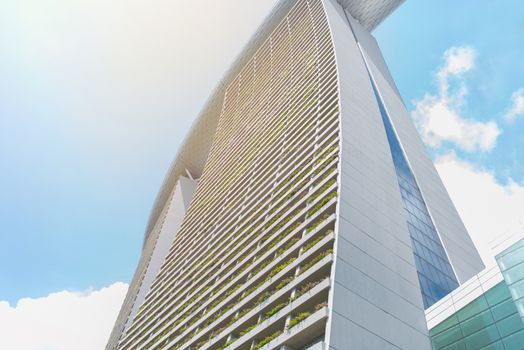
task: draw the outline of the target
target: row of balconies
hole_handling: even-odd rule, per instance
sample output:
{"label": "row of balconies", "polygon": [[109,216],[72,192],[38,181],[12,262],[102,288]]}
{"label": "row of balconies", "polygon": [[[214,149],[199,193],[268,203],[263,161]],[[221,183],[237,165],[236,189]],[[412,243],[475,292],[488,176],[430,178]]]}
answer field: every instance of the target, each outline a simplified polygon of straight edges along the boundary
{"label": "row of balconies", "polygon": [[[257,69],[260,65],[261,59],[271,60],[272,66],[283,66],[290,63],[301,63],[302,61],[299,56],[289,61],[289,50],[292,43],[297,43],[300,45],[292,51],[302,54],[307,54],[306,45],[308,45],[313,49],[317,49],[317,45],[323,43],[330,43],[331,41],[329,29],[326,22],[324,26],[315,28],[312,27],[306,28],[295,26],[288,36],[288,27],[283,31],[287,33],[281,38],[286,42],[279,45],[278,39],[268,43],[272,46],[264,46],[263,43],[255,56],[258,58],[257,63]],[[237,75],[237,78],[231,82],[229,86],[236,89],[232,91],[228,90],[227,94],[238,98],[235,90],[240,86],[238,79],[251,73],[243,70]],[[313,34],[315,29],[317,30],[322,29],[322,31],[313,35],[312,40],[305,40],[305,35],[308,31]],[[315,10],[317,14],[323,12],[321,5]],[[271,56],[267,55],[265,57],[261,54],[265,51],[271,51]],[[238,103],[237,99],[234,99],[231,104],[234,105]],[[226,109],[225,112],[231,112],[231,110]],[[262,71],[262,74],[270,72]],[[287,81],[284,76],[282,80]],[[288,19],[293,17],[291,14]],[[278,32],[278,27],[275,31]],[[312,42],[316,45],[311,45]],[[246,66],[249,67],[249,62]]]}
{"label": "row of balconies", "polygon": [[[310,142],[312,141],[302,140],[307,135],[303,135],[303,131],[306,130],[312,131],[311,127],[308,127],[308,123],[303,122],[298,125],[298,129],[294,132],[299,132],[294,135],[290,135],[286,136],[289,137],[293,140],[292,143],[296,143],[300,145],[301,150],[305,151],[309,148],[304,146],[304,144],[312,143]],[[236,184],[236,188],[230,189],[243,198],[243,193],[253,186],[255,184],[248,184],[241,181]],[[279,155],[279,152],[267,152],[267,154],[261,158],[269,158],[260,160],[261,164],[269,161],[271,165],[272,163],[277,164],[280,162],[276,159]],[[272,176],[268,176],[268,172],[274,172],[273,170],[264,166],[264,172],[259,172],[255,175],[260,179],[266,180]],[[324,107],[331,109],[332,108],[331,104],[337,105],[335,97],[334,99],[329,101],[329,105]],[[328,121],[334,121],[330,118],[325,119],[322,124],[327,125]],[[218,194],[220,192],[216,186],[212,190]],[[336,89],[333,89],[333,96],[337,95],[336,94]],[[322,130],[318,130],[317,132],[322,133]],[[206,209],[203,206],[201,209],[202,210]],[[223,200],[223,192],[222,194],[222,202]],[[209,214],[209,211],[206,213]]]}
{"label": "row of balconies", "polygon": [[[319,229],[325,229],[326,225],[332,223],[334,219],[334,215],[331,215],[331,218],[327,217],[325,216],[327,215],[320,216],[320,212],[318,216],[312,217],[313,221],[312,221],[315,225],[315,226],[319,225]],[[310,235],[307,235],[306,239],[306,243],[305,250],[306,252],[312,244],[314,242],[308,241],[308,237],[314,237]],[[283,249],[282,245],[286,242],[282,242],[282,244],[275,246],[275,249],[277,249],[281,251],[281,253]],[[313,220],[319,220],[319,216],[321,220],[325,220],[324,224],[320,225]],[[297,232],[303,231],[305,229],[301,228],[300,230],[296,231]],[[162,332],[168,334],[169,332],[170,331],[165,331],[167,332]],[[304,225],[302,225],[302,227],[307,227]],[[289,241],[287,244],[289,245]],[[325,209],[324,211],[321,212],[325,212]]]}
{"label": "row of balconies", "polygon": [[[318,169],[317,167],[317,173],[318,171],[319,167]],[[316,208],[313,208],[314,211]],[[334,158],[334,155],[333,156]]]}
{"label": "row of balconies", "polygon": [[[329,159],[332,161],[330,162],[332,163],[327,163],[327,167],[331,167],[330,166],[329,164],[332,164],[334,160],[333,159]],[[320,172],[317,170],[323,167],[318,167],[316,172]],[[335,157],[335,154],[334,151],[332,157]],[[326,177],[324,176],[323,176],[324,178]]]}
{"label": "row of balconies", "polygon": [[325,31],[328,32],[330,31]]}
{"label": "row of balconies", "polygon": [[[290,254],[299,250],[302,245],[304,248],[304,255],[298,263],[309,256],[309,250],[319,239],[319,234],[325,231],[329,225],[333,224],[334,214],[326,219],[325,223],[307,234],[303,239],[291,246],[291,247],[285,256],[282,251],[285,244],[289,244],[290,239],[282,241],[280,244],[274,245],[273,250],[255,261],[264,261],[276,252],[280,251],[282,255],[269,264],[264,264],[263,268],[258,267],[249,274],[251,276],[242,290],[245,291],[244,296],[249,295],[255,290],[260,291],[260,287],[269,279],[276,275],[287,266],[295,262],[295,258]],[[191,319],[198,321],[203,315],[199,313],[205,308],[215,310],[205,314],[207,318],[211,317],[213,313],[218,312],[231,301],[236,301],[238,297],[242,295],[238,290],[243,283],[237,277],[225,288],[227,291],[223,293],[221,299],[217,300],[211,305],[208,303],[200,306],[196,311],[189,315],[184,320],[187,327]],[[305,272],[318,258],[313,257],[311,261],[302,268]],[[333,200],[322,212],[326,211],[335,204]],[[167,328],[165,332],[166,334],[171,331]],[[323,217],[320,212],[318,217]],[[182,319],[176,324],[180,324]]]}
{"label": "row of balconies", "polygon": [[[324,257],[309,265],[293,280],[283,287],[282,284],[277,285],[275,289],[268,293],[265,285],[259,287],[259,290],[255,293],[262,293],[262,295],[271,295],[267,299],[245,313],[241,317],[233,318],[233,324],[224,329],[214,338],[200,342],[195,348],[202,349],[217,349],[218,344],[230,343],[228,345],[235,343],[231,348],[241,348],[242,340],[237,343],[231,340],[251,338],[258,332],[264,331],[268,324],[275,322],[284,315],[294,314],[304,316],[304,311],[296,309],[303,302],[316,295],[319,290],[323,290],[329,287],[329,265],[332,261],[332,256],[328,253],[318,255]],[[287,270],[282,272],[282,275],[293,274],[295,266],[290,266]],[[275,277],[275,281],[267,281],[267,285],[276,284],[280,279]],[[290,296],[291,292],[298,289],[299,288],[293,299]],[[293,327],[300,320],[296,319],[289,327]],[[322,300],[327,300],[327,294]]]}
{"label": "row of balconies", "polygon": [[[334,75],[333,82],[334,86],[333,91],[329,94],[334,97],[336,96],[336,75]],[[290,106],[286,105],[285,107],[289,109],[290,108],[292,108],[292,106]],[[303,115],[304,114],[300,113],[297,111],[296,113],[299,115]],[[286,116],[286,118],[292,118],[292,116]],[[206,196],[208,196],[210,194],[206,192]],[[215,189],[216,191],[216,186],[215,188],[211,188],[211,190]],[[322,106],[320,106],[320,110],[322,110]],[[268,154],[275,154],[272,152]],[[303,102],[299,102],[302,104],[303,106]],[[299,124],[303,126],[303,123]],[[244,188],[246,187],[244,186],[243,186]],[[241,189],[240,191],[242,191]],[[237,192],[236,190],[235,192]]]}
{"label": "row of balconies", "polygon": [[314,211],[316,208],[313,208]]}
{"label": "row of balconies", "polygon": [[[259,206],[255,206],[254,209],[251,210],[253,216],[257,214],[253,212],[261,205],[257,205]],[[176,275],[179,275],[180,273],[176,271],[172,272]],[[242,225],[244,221],[243,219],[238,225]],[[249,216],[248,214],[245,218],[245,220],[249,218]],[[302,159],[306,158],[307,160],[307,157],[303,156],[302,155]],[[281,181],[281,183],[286,183],[286,181]],[[227,228],[227,225],[222,225],[226,227],[223,229]],[[314,152],[314,150],[310,151],[313,152]],[[318,170],[318,168],[317,167],[317,172]],[[323,168],[321,167],[319,167],[319,168]],[[261,200],[259,199],[258,199],[259,201]],[[255,197],[254,200],[256,199]],[[304,163],[303,161],[302,163]],[[203,271],[202,269],[201,271]]]}
{"label": "row of balconies", "polygon": [[[323,206],[325,204],[331,200],[332,198],[336,196],[336,193],[332,193],[332,197],[326,198],[322,201],[313,206],[307,213],[307,217],[310,217],[315,214],[316,211],[320,210]],[[255,348],[259,348],[263,345],[272,341],[267,340],[267,337],[263,339],[256,345],[252,344],[254,349]],[[321,238],[321,237],[316,240],[311,242],[303,248],[305,253],[306,251],[317,243],[318,243]],[[300,317],[296,316],[299,318],[294,318],[289,321],[290,324],[294,325],[300,321]],[[290,200],[296,194],[292,193],[291,195],[286,196],[284,202],[286,202]],[[192,303],[196,301],[196,296],[193,300],[192,298],[188,300]],[[287,246],[280,248],[285,250],[290,247],[289,246]],[[236,273],[245,271],[240,269],[235,271]],[[292,240],[289,241],[292,243],[292,246],[296,241]],[[308,228],[307,230],[308,234],[312,229]],[[234,290],[230,293],[233,294],[237,290]],[[301,314],[303,315],[301,317],[308,313],[306,312]],[[247,266],[244,266],[241,268],[246,269]],[[190,327],[186,325],[186,330]],[[281,197],[275,199],[278,201]],[[289,264],[293,264],[292,260]],[[267,341],[264,342],[264,339]],[[274,276],[270,276],[270,278],[272,277]],[[226,283],[228,282],[230,281],[226,281]],[[282,250],[281,255],[283,252]],[[275,272],[278,273],[279,271]],[[307,265],[304,266],[307,267]],[[317,170],[319,169],[318,167]],[[271,246],[270,249],[272,248]],[[247,255],[249,254],[244,254]],[[284,266],[285,267],[288,265]],[[292,328],[294,327],[289,327]]]}

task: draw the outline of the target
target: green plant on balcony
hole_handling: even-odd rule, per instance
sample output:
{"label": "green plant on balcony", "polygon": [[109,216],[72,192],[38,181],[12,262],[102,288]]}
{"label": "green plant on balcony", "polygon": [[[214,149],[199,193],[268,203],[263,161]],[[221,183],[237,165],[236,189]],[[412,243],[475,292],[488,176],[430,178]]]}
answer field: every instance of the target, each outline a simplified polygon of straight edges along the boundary
{"label": "green plant on balcony", "polygon": [[294,189],[286,195],[284,202],[286,203],[302,189],[303,188],[296,188]]}
{"label": "green plant on balcony", "polygon": [[208,326],[220,317],[225,313],[232,307],[235,305],[233,304],[228,304],[223,308],[219,310],[218,310],[213,314],[209,316],[208,316],[206,321],[202,326],[203,329],[207,328]]}
{"label": "green plant on balcony", "polygon": [[331,214],[325,213],[321,218],[317,219],[314,223],[310,224],[306,230],[306,233],[308,233],[312,231],[326,220]]}
{"label": "green plant on balcony", "polygon": [[270,219],[268,221],[263,227],[263,230],[265,230],[270,227],[273,223],[279,219],[282,215],[283,214],[281,210],[280,212],[278,212]]}
{"label": "green plant on balcony", "polygon": [[144,309],[145,303],[143,303],[139,308],[135,316],[135,318],[141,314]]}
{"label": "green plant on balcony", "polygon": [[263,261],[256,269],[252,271],[252,274],[253,276],[257,274],[267,266],[271,263],[271,261],[267,259]]}
{"label": "green plant on balcony", "polygon": [[[319,174],[327,168],[328,168],[328,166],[332,164],[332,162],[338,158],[338,154],[335,154],[331,156],[330,157],[323,160],[324,163],[314,170],[313,176],[315,176]],[[320,181],[333,173],[334,170],[336,170],[336,166],[334,166],[330,169],[331,170],[326,172],[319,180]]]}
{"label": "green plant on balcony", "polygon": [[276,287],[276,291],[280,290],[290,283],[294,278],[293,276],[289,276],[281,281]]}
{"label": "green plant on balcony", "polygon": [[276,305],[266,313],[263,319],[264,320],[265,320],[271,317],[277,313],[286,306],[288,305],[288,302],[283,302],[281,303]]}
{"label": "green plant on balcony", "polygon": [[317,255],[302,267],[300,271],[301,275],[303,273],[312,267],[324,258],[332,253],[332,249],[329,249]]}
{"label": "green plant on balcony", "polygon": [[234,343],[237,339],[238,338],[233,337],[225,343],[224,344],[223,346],[218,348],[217,350],[222,350],[226,348],[230,345]]}
{"label": "green plant on balcony", "polygon": [[[260,255],[262,255],[266,253],[266,252],[270,250],[282,239],[280,235],[279,235],[265,247],[264,248],[260,253]],[[267,234],[268,238],[265,241],[270,238],[272,234]]]}
{"label": "green plant on balcony", "polygon": [[295,237],[291,239],[285,246],[280,248],[277,252],[277,256],[281,255],[282,254],[290,248],[297,242],[301,239],[297,238],[299,237]]}
{"label": "green plant on balcony", "polygon": [[293,328],[295,326],[307,318],[311,315],[311,312],[302,312],[292,318],[289,323],[288,328],[289,329]]}
{"label": "green plant on balcony", "polygon": [[328,306],[328,302],[327,301],[325,302],[320,303],[315,306],[315,311],[318,311]]}
{"label": "green plant on balcony", "polygon": [[[293,180],[293,184],[299,183],[304,177],[306,173],[308,172],[304,171],[303,167],[297,167],[296,169],[292,171],[290,175],[286,177],[282,180],[281,181],[274,190],[275,193],[282,189],[283,187],[287,185]],[[287,191],[283,191],[281,194],[285,193]]]}
{"label": "green plant on balcony", "polygon": [[321,195],[334,184],[336,183],[336,179],[331,179],[324,184],[317,190],[315,192],[310,198],[310,201],[312,201],[319,197]]}
{"label": "green plant on balcony", "polygon": [[283,333],[282,330],[280,330],[268,336],[253,346],[252,350],[257,350],[261,348],[279,336]]}
{"label": "green plant on balcony", "polygon": [[222,300],[226,298],[232,294],[242,286],[242,283],[237,283],[237,284],[226,292],[222,298]]}
{"label": "green plant on balcony", "polygon": [[208,339],[205,339],[196,344],[195,348],[197,349],[201,348],[204,344],[208,342]]}
{"label": "green plant on balcony", "polygon": [[303,222],[297,221],[296,223],[291,226],[283,232],[283,235],[287,235],[289,234],[299,227],[302,223]]}
{"label": "green plant on balcony", "polygon": [[326,204],[338,195],[336,190],[330,193],[319,202],[310,209],[307,213],[307,217],[310,217],[323,207]]}
{"label": "green plant on balcony", "polygon": [[297,295],[302,295],[306,293],[312,289],[320,283],[322,281],[316,281],[314,282],[309,282],[299,288]]}
{"label": "green plant on balcony", "polygon": [[293,257],[287,260],[287,261],[276,267],[272,270],[266,279],[267,280],[268,280],[277,274],[289,265],[294,261],[296,260],[296,257]]}
{"label": "green plant on balcony", "polygon": [[239,332],[239,336],[242,336],[248,333],[256,327],[259,324],[255,323],[253,324]]}
{"label": "green plant on balcony", "polygon": [[189,336],[187,336],[183,338],[177,343],[180,344],[184,344],[189,340]]}
{"label": "green plant on balcony", "polygon": [[[277,203],[281,197],[282,198],[286,193],[286,191],[282,191],[278,192],[278,194],[273,197],[273,203]],[[276,190],[275,193],[277,193],[277,192]]]}
{"label": "green plant on balcony", "polygon": [[[331,177],[333,176],[337,169],[336,166],[333,166],[327,171],[319,178],[316,181],[316,183],[319,183],[326,179],[326,178]],[[314,176],[318,175],[318,174],[326,169],[326,167],[320,167],[316,169],[313,175]]]}
{"label": "green plant on balcony", "polygon": [[327,156],[333,152],[338,148],[337,145],[334,145],[332,146],[326,150],[320,155],[316,161],[316,163],[317,165],[321,163]]}
{"label": "green plant on balcony", "polygon": [[265,281],[262,281],[248,289],[244,292],[244,297],[245,297],[251,294],[252,293],[262,285]]}
{"label": "green plant on balcony", "polygon": [[[268,233],[268,236],[270,236],[281,229],[290,219],[289,217],[286,217],[283,219],[275,225],[273,227],[270,233]],[[282,215],[287,208],[281,210]]]}
{"label": "green plant on balcony", "polygon": [[211,333],[210,338],[213,338],[220,334],[223,330],[227,328],[227,326],[224,326],[217,329],[214,329]]}
{"label": "green plant on balcony", "polygon": [[328,230],[322,235],[317,237],[312,241],[307,244],[304,248],[303,253],[307,252],[307,251],[313,247],[319,242],[323,239],[328,235],[333,232],[332,230]]}
{"label": "green plant on balcony", "polygon": [[260,294],[255,302],[255,305],[252,305],[254,306],[249,309],[251,310],[256,305],[258,305],[262,303],[269,298],[272,294],[272,293],[266,290],[261,294]]}

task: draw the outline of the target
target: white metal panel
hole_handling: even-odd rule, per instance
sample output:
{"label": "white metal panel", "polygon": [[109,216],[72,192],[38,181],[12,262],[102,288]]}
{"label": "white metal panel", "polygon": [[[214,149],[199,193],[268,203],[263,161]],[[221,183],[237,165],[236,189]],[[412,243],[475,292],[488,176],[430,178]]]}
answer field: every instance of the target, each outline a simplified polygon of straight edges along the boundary
{"label": "white metal panel", "polygon": [[399,190],[384,127],[363,59],[352,33],[344,9],[334,0],[324,2],[334,41],[339,78],[339,89],[341,108],[341,173],[338,239],[335,251],[336,255],[332,304],[332,313],[328,322],[327,343],[332,349],[380,349],[397,348],[418,350],[430,348],[422,301],[416,274],[413,255]]}
{"label": "white metal panel", "polygon": [[369,31],[373,30],[390,14],[405,1],[403,0],[338,0],[341,5],[351,13],[352,17],[356,19],[361,25]]}

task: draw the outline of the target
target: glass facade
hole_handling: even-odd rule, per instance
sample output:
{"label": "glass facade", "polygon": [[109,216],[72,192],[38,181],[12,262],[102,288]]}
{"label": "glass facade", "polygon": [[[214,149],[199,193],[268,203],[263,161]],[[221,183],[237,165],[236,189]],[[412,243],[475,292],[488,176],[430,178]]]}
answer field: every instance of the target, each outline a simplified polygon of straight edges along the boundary
{"label": "glass facade", "polygon": [[524,349],[524,327],[509,290],[505,282],[501,282],[442,322],[430,331],[433,349],[438,350],[518,350]]}
{"label": "glass facade", "polygon": [[458,287],[456,278],[435,228],[413,174],[408,164],[391,124],[382,101],[372,81],[374,91],[379,107],[387,135],[400,189],[411,239],[424,305],[426,309]]}
{"label": "glass facade", "polygon": [[500,254],[495,257],[497,261],[518,311],[524,323],[524,239],[522,239]]}

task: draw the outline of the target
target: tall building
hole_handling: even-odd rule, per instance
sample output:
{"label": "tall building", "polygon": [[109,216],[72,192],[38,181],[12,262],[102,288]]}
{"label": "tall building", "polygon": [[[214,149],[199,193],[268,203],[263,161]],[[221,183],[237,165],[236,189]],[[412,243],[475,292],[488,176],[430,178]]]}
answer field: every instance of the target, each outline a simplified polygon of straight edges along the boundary
{"label": "tall building", "polygon": [[278,3],[219,84],[187,136],[160,190],[147,228],[141,259],[106,349],[403,349],[431,349],[424,310],[483,269],[483,264],[436,171],[414,127],[371,31],[403,1],[395,0],[283,0]]}
{"label": "tall building", "polygon": [[434,350],[449,350],[453,349],[476,350],[524,350],[524,227],[516,234],[506,235],[496,242],[494,249],[496,262],[463,284],[450,294],[436,303],[426,311],[426,316]]}

